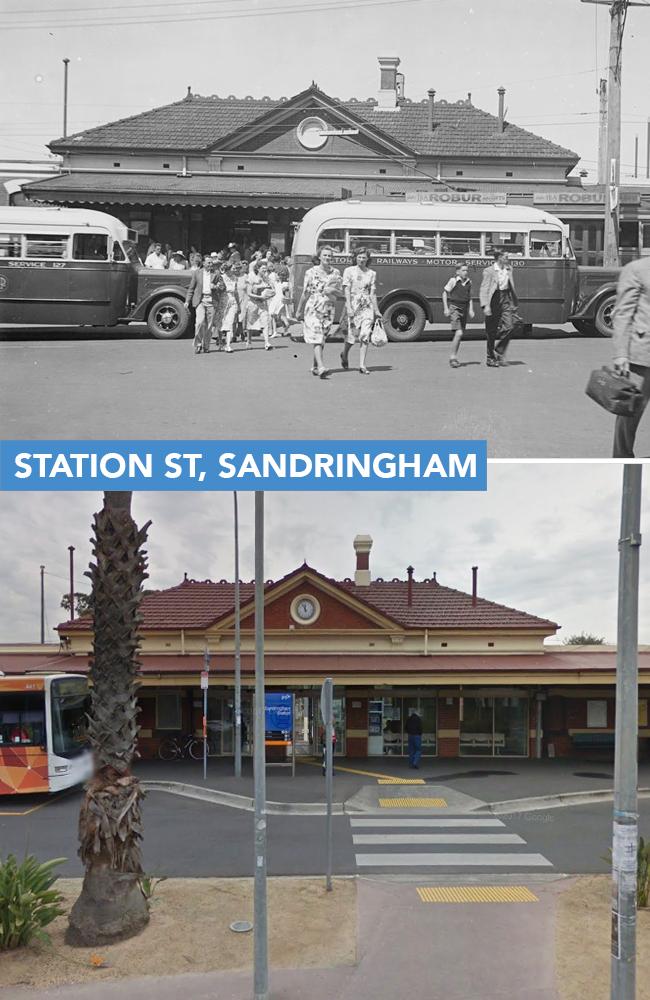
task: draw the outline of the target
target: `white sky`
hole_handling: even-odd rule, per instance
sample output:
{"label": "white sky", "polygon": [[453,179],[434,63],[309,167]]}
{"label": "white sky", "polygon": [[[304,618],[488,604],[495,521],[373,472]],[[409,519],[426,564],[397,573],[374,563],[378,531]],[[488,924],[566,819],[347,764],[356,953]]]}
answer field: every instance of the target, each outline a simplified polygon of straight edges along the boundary
{"label": "white sky", "polygon": [[[341,98],[375,96],[378,85],[377,55],[396,53],[401,57],[408,98],[420,100],[432,86],[440,99],[457,100],[472,92],[474,104],[496,114],[498,85],[505,85],[509,120],[581,153],[584,168],[595,169],[597,153],[597,84],[608,62],[609,9],[575,0],[211,0],[120,1],[106,6],[103,0],[0,0],[2,51],[0,107],[0,159],[45,156],[45,142],[62,134],[62,58],[71,58],[69,131],[78,131],[182,98],[189,84],[197,94],[291,96],[315,81],[330,95]],[[641,177],[645,174],[646,124],[650,111],[647,63],[650,48],[650,0],[638,0],[649,8],[631,7],[626,30],[623,76],[623,176],[632,176],[635,135],[639,135]],[[102,26],[74,26],[91,20]]]}
{"label": "white sky", "polygon": [[[414,566],[416,580],[436,573],[441,584],[471,592],[471,565],[479,565],[479,595],[557,621],[563,626],[559,638],[587,630],[614,642],[616,634],[616,599],[622,467],[612,464],[489,465],[489,490],[486,494],[348,493],[267,493],[266,498],[266,578],[279,578],[306,560],[316,569],[336,579],[354,575],[353,536],[369,532],[375,540],[370,562],[373,576],[405,578],[408,563]],[[88,591],[89,581],[82,576],[91,557],[89,538],[92,514],[102,507],[100,493],[5,493],[0,493],[1,548],[4,558],[4,598],[0,605],[0,642],[39,641],[39,564],[46,565],[47,635],[64,616],[58,605],[68,587],[68,544],[76,547],[76,589]],[[197,579],[233,579],[232,493],[141,493],[134,495],[133,513],[138,523],[153,519],[149,537],[150,589],[178,585],[185,573]],[[645,496],[641,529],[646,539],[641,551],[640,641],[650,644],[650,468],[646,467]],[[240,493],[241,575],[246,581],[253,578],[253,494]]]}

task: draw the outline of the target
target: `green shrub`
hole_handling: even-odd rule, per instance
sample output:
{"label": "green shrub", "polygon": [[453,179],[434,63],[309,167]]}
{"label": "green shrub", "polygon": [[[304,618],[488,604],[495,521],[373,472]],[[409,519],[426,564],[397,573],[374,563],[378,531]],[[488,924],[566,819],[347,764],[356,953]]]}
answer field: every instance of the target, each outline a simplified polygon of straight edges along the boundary
{"label": "green shrub", "polygon": [[60,858],[41,863],[30,854],[19,864],[14,854],[10,854],[4,861],[0,860],[0,950],[14,949],[26,945],[35,938],[49,942],[49,935],[42,929],[65,911],[61,908],[62,895],[52,887],[57,877],[52,870],[66,859]]}

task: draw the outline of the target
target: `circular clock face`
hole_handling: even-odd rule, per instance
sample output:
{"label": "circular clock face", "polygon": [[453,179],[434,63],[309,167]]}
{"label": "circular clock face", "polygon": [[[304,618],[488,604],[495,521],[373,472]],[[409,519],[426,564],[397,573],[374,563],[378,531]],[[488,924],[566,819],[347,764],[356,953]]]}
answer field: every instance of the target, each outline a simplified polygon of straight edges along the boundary
{"label": "circular clock face", "polygon": [[327,137],[320,134],[327,129],[327,125],[323,119],[314,116],[303,119],[297,127],[297,136],[299,141],[303,147],[309,150],[315,150],[319,149],[327,143]]}
{"label": "circular clock face", "polygon": [[316,609],[313,601],[308,598],[301,598],[296,607],[296,612],[299,618],[304,621],[307,621],[314,617]]}

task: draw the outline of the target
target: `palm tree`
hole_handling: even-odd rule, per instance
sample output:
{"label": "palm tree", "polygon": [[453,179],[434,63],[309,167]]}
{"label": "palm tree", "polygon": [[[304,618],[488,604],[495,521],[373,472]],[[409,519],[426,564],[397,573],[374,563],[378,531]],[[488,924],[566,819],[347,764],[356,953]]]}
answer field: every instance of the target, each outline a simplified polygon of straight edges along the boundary
{"label": "palm tree", "polygon": [[94,558],[87,573],[92,583],[94,635],[90,672],[92,682],[89,736],[94,752],[94,774],[86,788],[79,819],[79,854],[86,868],[82,890],[71,911],[66,936],[67,943],[79,945],[99,945],[129,937],[139,932],[149,921],[148,905],[138,883],[142,872],[141,845],[142,834],[141,801],[144,794],[131,770],[138,737],[137,707],[139,631],[140,615],[138,610],[147,564],[143,547],[151,521],[139,530],[131,515],[131,492],[104,492],[103,508],[94,518]]}

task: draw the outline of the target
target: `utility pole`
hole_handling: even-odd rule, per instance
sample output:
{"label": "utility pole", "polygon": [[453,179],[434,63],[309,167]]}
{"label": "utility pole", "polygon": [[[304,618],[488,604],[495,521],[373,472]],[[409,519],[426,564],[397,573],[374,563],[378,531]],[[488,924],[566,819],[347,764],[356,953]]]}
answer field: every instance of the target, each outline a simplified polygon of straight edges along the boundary
{"label": "utility pole", "polygon": [[45,566],[40,564],[40,642],[43,646],[45,642],[45,604],[44,581],[44,576]]}
{"label": "utility pole", "polygon": [[623,38],[628,8],[632,6],[648,6],[645,0],[580,0],[584,3],[608,5],[610,15],[609,58],[609,69],[607,87],[607,158],[605,184],[604,267],[616,267],[620,264],[619,253],[620,181],[621,127],[621,86]]}
{"label": "utility pole", "polygon": [[70,620],[74,620],[75,616],[74,595],[74,559],[73,554],[75,550],[73,546],[68,546],[69,554],[69,589],[70,611]]}
{"label": "utility pole", "polygon": [[234,733],[235,743],[234,751],[235,777],[240,778],[242,766],[242,742],[241,737],[242,729],[241,682],[241,642],[240,619],[239,542],[238,519],[238,499],[237,492],[233,491],[234,509],[234,571],[235,575],[234,594],[235,618],[235,723]]}
{"label": "utility pole", "polygon": [[255,560],[255,718],[254,745],[254,844],[255,850],[254,881],[254,1000],[268,1000],[268,939],[267,916],[267,856],[265,726],[264,634],[264,492],[255,491],[255,530],[254,534]]}
{"label": "utility pole", "polygon": [[599,122],[598,145],[598,162],[597,183],[604,186],[607,182],[608,175],[607,166],[607,83],[606,79],[601,78],[599,82]]}
{"label": "utility pole", "polygon": [[642,465],[629,463],[624,465],[619,553],[615,761],[612,860],[611,1000],[634,1000],[636,971],[636,900],[638,821],[637,781],[638,721],[638,599]]}
{"label": "utility pole", "polygon": [[68,102],[68,70],[70,59],[68,58],[63,58],[64,68],[64,85],[63,108],[63,138],[67,137]]}
{"label": "utility pole", "polygon": [[639,137],[637,134],[635,137],[634,169],[634,178],[637,179],[638,177],[638,169],[639,147]]}

